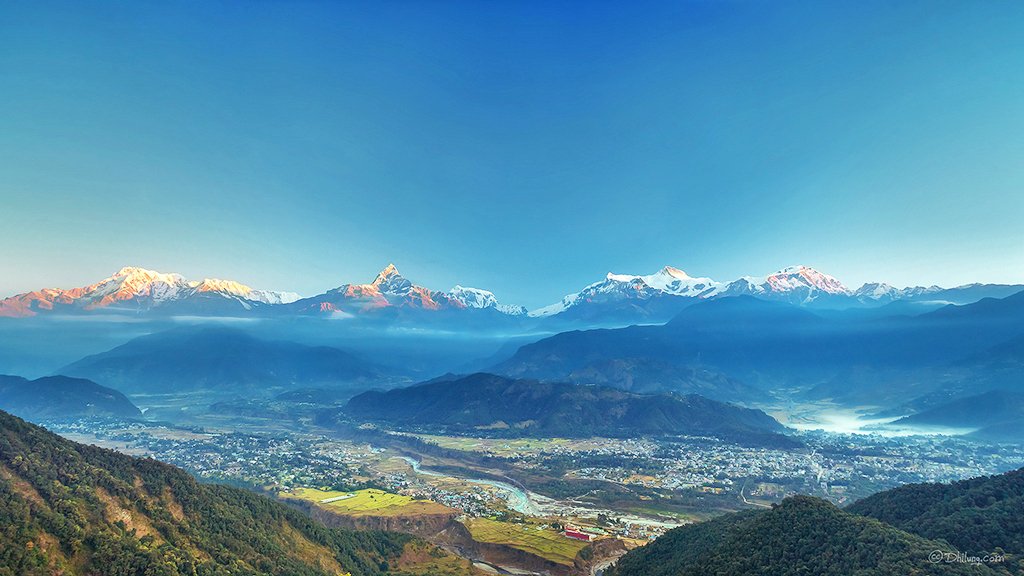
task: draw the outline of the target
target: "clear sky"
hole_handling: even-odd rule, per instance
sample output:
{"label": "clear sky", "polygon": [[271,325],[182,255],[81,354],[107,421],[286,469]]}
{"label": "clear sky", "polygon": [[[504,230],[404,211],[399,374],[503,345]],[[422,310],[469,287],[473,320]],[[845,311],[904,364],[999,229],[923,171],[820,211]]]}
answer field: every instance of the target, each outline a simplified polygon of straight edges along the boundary
{"label": "clear sky", "polygon": [[457,283],[491,289],[504,301],[539,307],[610,272],[649,273],[667,264],[723,281],[803,262],[855,285],[871,279],[906,285],[1024,280],[1024,2],[614,2],[432,2],[6,2],[0,5],[0,296],[47,286],[81,286],[131,264],[198,277],[213,276],[311,295],[348,281],[366,281],[392,260],[411,279],[441,290]]}

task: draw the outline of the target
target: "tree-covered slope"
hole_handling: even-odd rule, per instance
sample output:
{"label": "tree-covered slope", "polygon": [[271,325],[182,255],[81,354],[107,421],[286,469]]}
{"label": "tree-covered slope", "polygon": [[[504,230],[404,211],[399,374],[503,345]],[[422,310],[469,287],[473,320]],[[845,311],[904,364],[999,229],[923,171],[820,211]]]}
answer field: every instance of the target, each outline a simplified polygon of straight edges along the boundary
{"label": "tree-covered slope", "polygon": [[975,478],[949,484],[912,484],[879,493],[859,501],[848,507],[847,511],[875,518],[902,529],[927,538],[944,540],[962,550],[975,554],[984,554],[999,550],[1024,557],[1024,468],[1005,474]]}
{"label": "tree-covered slope", "polygon": [[0,409],[31,420],[73,418],[91,416],[132,418],[141,416],[141,412],[131,401],[118,391],[101,386],[89,380],[62,376],[47,377],[31,380],[16,376],[0,375]]}
{"label": "tree-covered slope", "polygon": [[351,399],[344,411],[354,418],[382,421],[406,427],[444,428],[455,432],[488,431],[495,434],[565,436],[626,436],[672,434],[711,435],[738,441],[794,444],[780,433],[785,430],[777,421],[759,410],[747,409],[694,395],[640,395],[605,387],[515,379],[484,373],[439,380],[385,392],[366,392]]}
{"label": "tree-covered slope", "polygon": [[230,487],[201,484],[177,468],[150,460],[132,458],[112,451],[74,443],[0,411],[0,576],[72,575],[168,575],[217,576],[228,575],[335,576],[349,573],[353,576],[372,576],[389,572],[412,543],[409,536],[377,532],[353,532],[327,529],[298,511],[260,495]]}
{"label": "tree-covered slope", "polygon": [[654,542],[626,554],[611,572],[611,576],[806,576],[892,576],[997,575],[1014,574],[1018,567],[1008,564],[983,565],[942,561],[936,562],[930,557],[934,552],[953,553],[954,549],[947,544],[926,540],[875,520],[848,513],[823,500],[797,495],[768,510],[735,513],[697,524],[671,530]]}

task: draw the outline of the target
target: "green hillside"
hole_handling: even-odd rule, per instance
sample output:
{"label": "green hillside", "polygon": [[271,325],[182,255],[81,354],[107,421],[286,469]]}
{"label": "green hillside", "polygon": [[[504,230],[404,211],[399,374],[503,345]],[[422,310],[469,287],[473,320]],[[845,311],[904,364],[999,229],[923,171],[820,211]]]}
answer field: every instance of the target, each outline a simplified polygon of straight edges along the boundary
{"label": "green hillside", "polygon": [[[177,468],[150,460],[132,458],[112,451],[74,443],[0,411],[0,576],[72,575],[219,576],[235,575],[332,576],[349,573],[353,576],[420,572],[408,561],[410,556],[422,555],[424,545],[404,535],[376,532],[355,532],[327,529],[296,510],[257,494],[230,487],[201,484]],[[454,568],[444,574],[465,574],[471,569],[458,562],[447,563]],[[432,561],[446,554],[434,550]]]}
{"label": "green hillside", "polygon": [[949,484],[916,484],[904,486],[876,494],[855,503],[847,509],[851,512],[872,517],[907,531],[928,538],[945,540],[960,549],[978,555],[999,550],[1020,556],[1024,555],[1024,468],[1005,474],[975,478]]}
{"label": "green hillside", "polygon": [[913,535],[873,519],[857,516],[839,509],[824,500],[804,496],[790,497],[768,510],[736,513],[670,531],[654,542],[627,554],[611,572],[611,576],[807,576],[888,576],[1001,575],[1017,573],[1009,564],[980,565],[950,562],[933,562],[930,557],[936,550],[952,554],[954,547]]}

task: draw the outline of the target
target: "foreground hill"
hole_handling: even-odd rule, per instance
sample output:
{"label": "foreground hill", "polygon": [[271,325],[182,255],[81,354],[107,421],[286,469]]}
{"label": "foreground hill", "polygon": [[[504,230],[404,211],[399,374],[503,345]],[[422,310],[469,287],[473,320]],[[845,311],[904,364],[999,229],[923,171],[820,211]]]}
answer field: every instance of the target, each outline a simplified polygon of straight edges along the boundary
{"label": "foreground hill", "polygon": [[343,411],[351,417],[406,427],[445,429],[456,432],[488,432],[504,435],[559,436],[626,436],[672,434],[707,435],[745,442],[792,444],[791,440],[781,435],[785,428],[763,412],[714,401],[697,395],[640,395],[604,387],[514,379],[485,373],[471,375],[439,380],[385,392],[366,392],[351,399]]}
{"label": "foreground hill", "polygon": [[128,393],[203,390],[260,389],[316,386],[339,387],[374,381],[383,375],[377,366],[350,353],[336,348],[307,346],[293,342],[261,340],[237,329],[215,326],[180,328],[139,337],[109,351],[84,358],[59,370],[61,374],[88,378]]}
{"label": "foreground hill", "polygon": [[101,386],[89,380],[59,376],[47,377],[31,380],[16,376],[0,375],[0,409],[7,411],[30,420],[55,419],[87,417],[109,417],[130,418],[141,417],[141,412],[131,401],[118,391]]}
{"label": "foreground hill", "polygon": [[947,544],[925,539],[870,518],[861,517],[839,509],[824,500],[803,496],[790,497],[768,510],[734,513],[705,522],[671,530],[654,542],[626,554],[610,572],[610,576],[745,576],[749,575],[780,576],[813,575],[817,576],[972,575],[1015,574],[1010,566],[933,562],[930,556],[937,550],[943,553],[955,553],[955,549]]}
{"label": "foreground hill", "polygon": [[1024,556],[1024,468],[1006,474],[975,478],[949,484],[912,484],[879,493],[859,501],[849,507],[847,511],[875,518],[902,529],[929,538],[944,540],[964,551],[977,555],[993,552],[998,549],[1019,556]]}
{"label": "foreground hill", "polygon": [[[447,555],[436,550],[428,554],[425,545],[406,536],[380,532],[352,532],[325,528],[298,511],[267,498],[232,487],[200,484],[182,470],[150,460],[137,459],[107,450],[74,443],[0,411],[0,576],[69,575],[223,575],[366,576],[404,573],[396,566],[408,566],[410,557],[423,555],[436,559]],[[469,574],[469,567],[448,574]]]}

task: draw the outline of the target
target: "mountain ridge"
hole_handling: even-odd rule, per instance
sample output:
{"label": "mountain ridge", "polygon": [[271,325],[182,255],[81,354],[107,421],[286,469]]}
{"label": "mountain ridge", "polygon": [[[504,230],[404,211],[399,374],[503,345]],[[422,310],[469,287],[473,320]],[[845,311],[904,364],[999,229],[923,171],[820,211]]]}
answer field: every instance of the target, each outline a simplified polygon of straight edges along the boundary
{"label": "mountain ridge", "polygon": [[44,314],[85,314],[103,312],[123,314],[263,316],[268,315],[307,315],[333,318],[372,317],[387,309],[399,318],[415,312],[470,311],[476,313],[491,313],[496,321],[511,319],[557,320],[573,322],[663,322],[696,301],[745,295],[815,308],[877,308],[897,302],[913,302],[933,308],[946,304],[967,304],[988,297],[1004,297],[1024,289],[1024,285],[971,283],[951,288],[917,286],[897,288],[883,282],[869,282],[854,290],[832,276],[805,265],[790,266],[763,276],[744,276],[731,281],[719,281],[706,277],[692,277],[680,268],[665,266],[653,274],[644,275],[609,273],[604,278],[562,298],[558,302],[532,310],[499,302],[492,291],[457,284],[448,291],[425,288],[406,279],[392,262],[382,269],[369,284],[347,283],[306,298],[294,293],[254,289],[237,281],[208,278],[199,281],[187,280],[182,275],[129,266],[94,284],[69,289],[45,288],[0,299],[0,317],[28,317]]}
{"label": "mountain ridge", "polygon": [[387,422],[404,427],[443,428],[459,433],[480,433],[553,437],[663,435],[667,434],[704,435],[757,444],[798,445],[782,434],[786,428],[763,412],[712,400],[698,395],[638,394],[607,387],[509,378],[484,372],[470,375],[443,377],[404,388],[365,392],[352,398],[342,411],[345,415],[363,420]]}
{"label": "mountain ridge", "polygon": [[288,341],[263,340],[241,330],[220,325],[201,326],[183,327],[141,336],[105,352],[85,357],[58,370],[62,374],[89,378],[103,384],[130,393],[179,392],[204,388],[223,391],[245,387],[260,389],[324,386],[342,388],[349,385],[384,380],[389,376],[384,369],[345,350],[324,346],[308,346]]}

